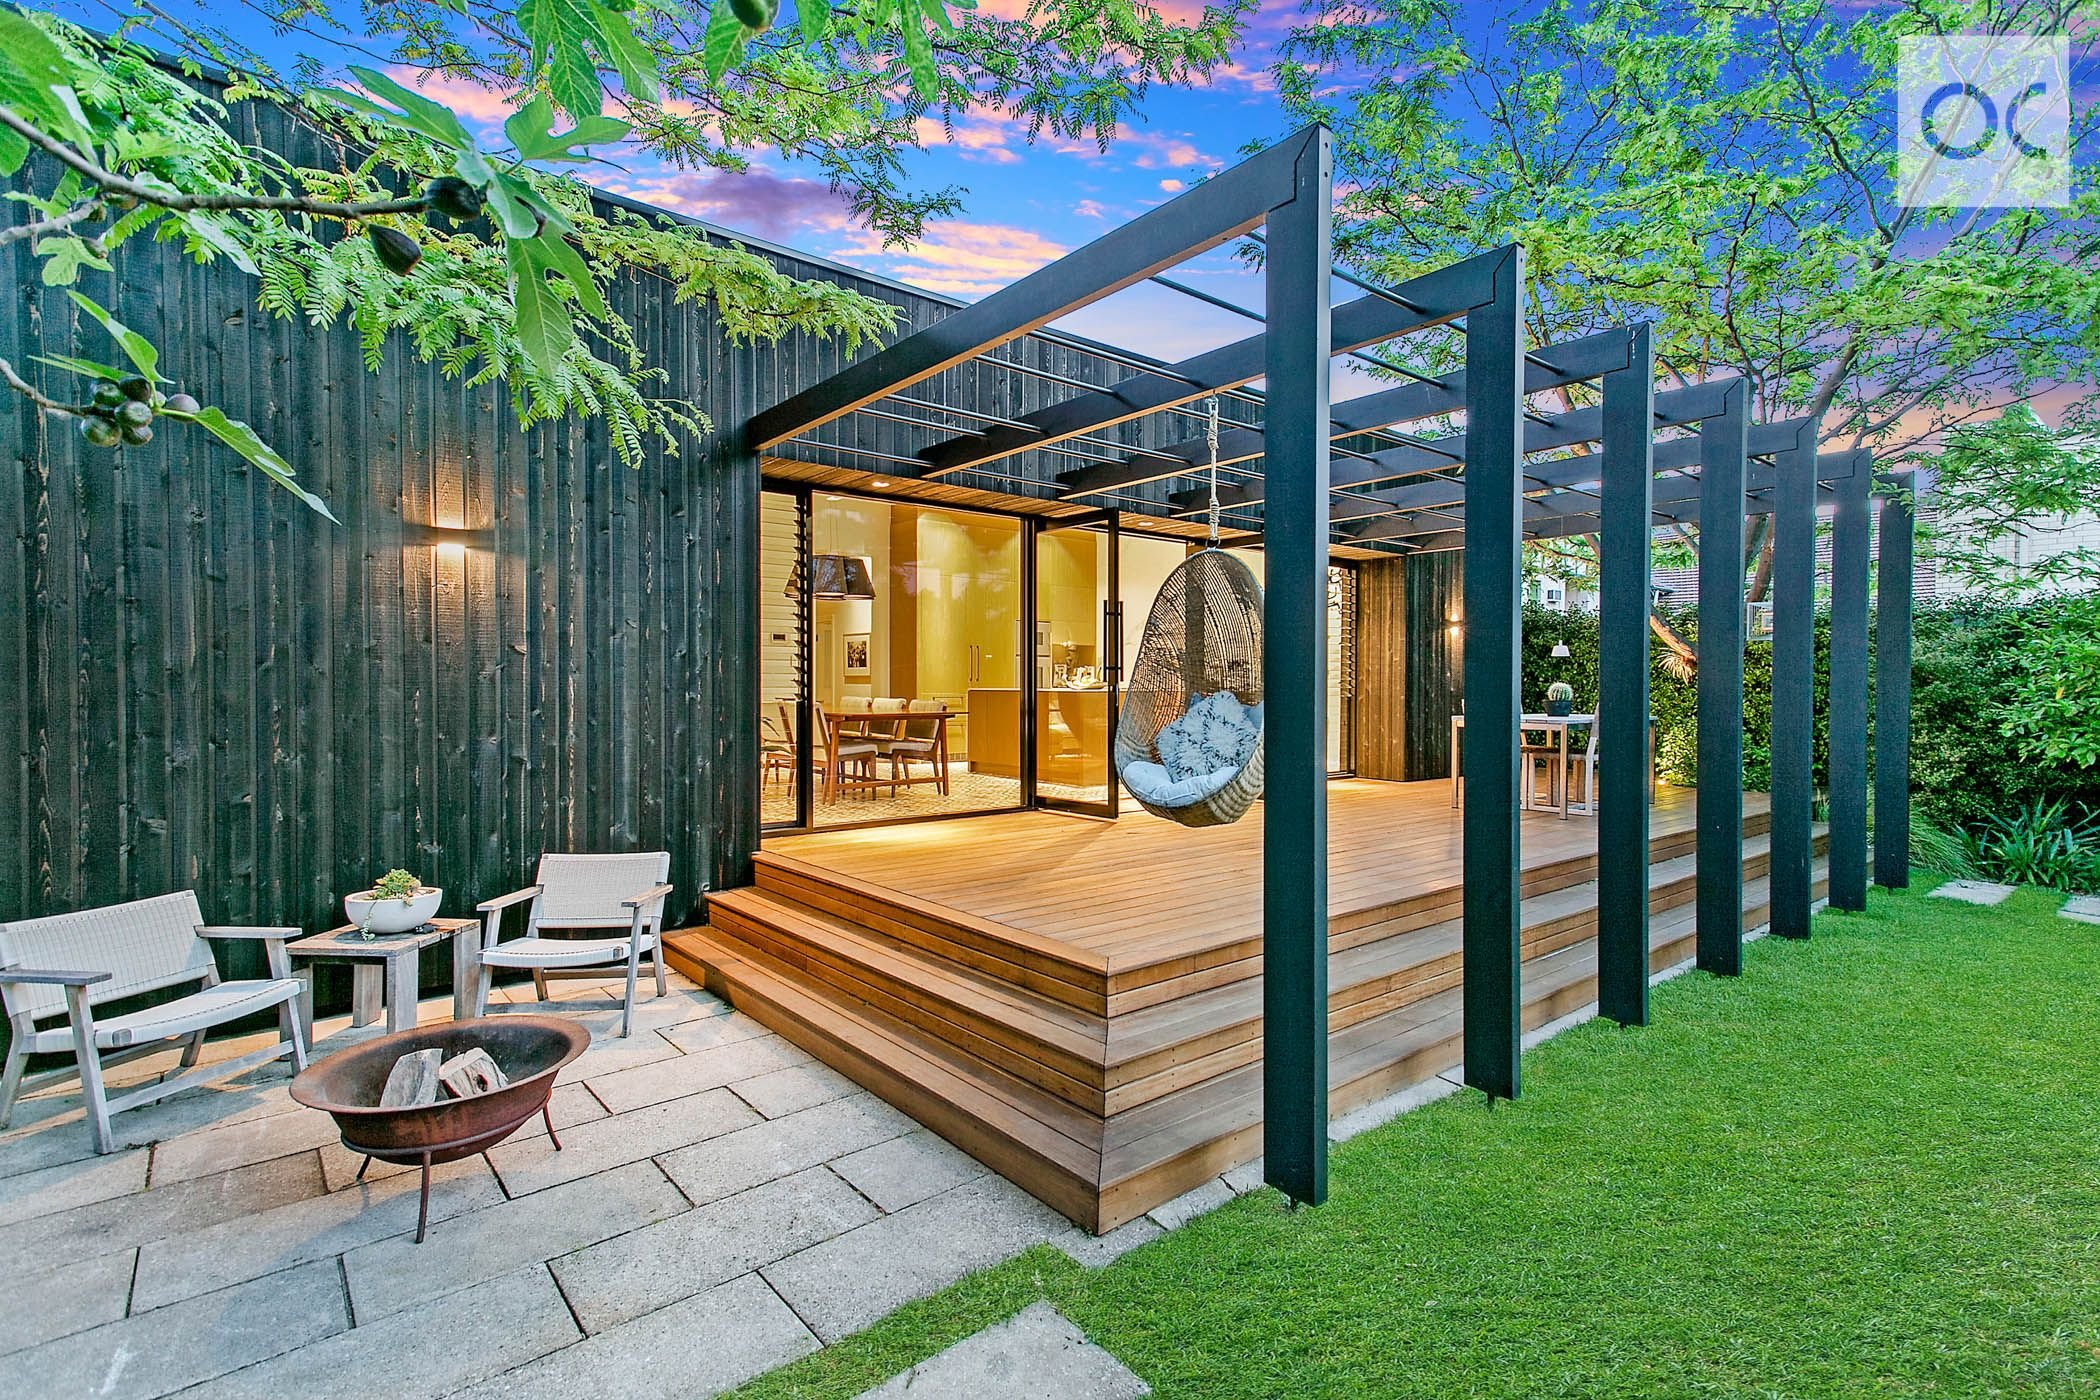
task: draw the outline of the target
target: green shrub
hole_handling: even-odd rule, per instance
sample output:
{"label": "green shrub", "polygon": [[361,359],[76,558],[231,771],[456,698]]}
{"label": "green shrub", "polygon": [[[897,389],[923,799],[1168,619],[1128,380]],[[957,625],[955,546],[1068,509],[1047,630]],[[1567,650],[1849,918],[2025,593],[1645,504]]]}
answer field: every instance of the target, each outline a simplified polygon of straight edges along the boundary
{"label": "green shrub", "polygon": [[1985,878],[2011,883],[2031,884],[2078,893],[2100,892],[2100,814],[2089,810],[2075,811],[2062,799],[2031,801],[2009,812],[1989,815],[1963,833],[1969,863]]}

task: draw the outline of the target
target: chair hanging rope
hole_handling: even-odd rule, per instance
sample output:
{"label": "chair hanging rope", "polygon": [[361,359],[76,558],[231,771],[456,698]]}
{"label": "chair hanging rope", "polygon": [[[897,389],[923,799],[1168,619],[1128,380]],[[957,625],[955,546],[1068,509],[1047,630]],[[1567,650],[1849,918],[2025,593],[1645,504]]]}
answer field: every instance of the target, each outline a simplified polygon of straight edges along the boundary
{"label": "chair hanging rope", "polygon": [[1207,545],[1167,576],[1148,616],[1137,659],[1120,703],[1115,746],[1116,770],[1125,788],[1146,811],[1189,827],[1227,824],[1243,816],[1261,794],[1263,783],[1262,589],[1245,563],[1219,547],[1218,449],[1219,400],[1208,399],[1209,495]]}

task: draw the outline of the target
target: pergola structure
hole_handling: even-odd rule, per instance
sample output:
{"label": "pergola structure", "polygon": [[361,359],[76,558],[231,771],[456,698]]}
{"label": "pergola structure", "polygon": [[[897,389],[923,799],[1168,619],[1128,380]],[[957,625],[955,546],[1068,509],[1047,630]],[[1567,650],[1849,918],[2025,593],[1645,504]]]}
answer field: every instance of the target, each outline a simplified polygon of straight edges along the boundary
{"label": "pergola structure", "polygon": [[[1742,938],[1743,529],[1753,514],[1774,516],[1772,929],[1805,937],[1811,904],[1816,516],[1827,500],[1834,510],[1829,736],[1831,903],[1863,908],[1866,882],[1868,575],[1872,458],[1865,450],[1818,454],[1816,419],[1754,424],[1744,380],[1710,380],[1657,392],[1648,327],[1614,328],[1556,345],[1526,346],[1523,250],[1502,246],[1392,287],[1373,285],[1332,268],[1330,136],[1313,126],[1062,259],[756,415],[745,428],[747,452],[838,446],[818,430],[855,414],[946,432],[912,456],[884,455],[884,474],[927,481],[1074,459],[1082,465],[1034,483],[1076,506],[1109,504],[1136,488],[1153,488],[1156,514],[1193,514],[1209,493],[1170,490],[1209,467],[1200,439],[1148,445],[1101,436],[1221,393],[1258,406],[1262,421],[1230,424],[1219,440],[1226,522],[1261,537],[1267,560],[1263,668],[1268,705],[1263,873],[1265,1177],[1297,1201],[1320,1202],[1326,1192],[1327,922],[1324,672],[1328,556],[1335,545],[1395,554],[1463,551],[1465,743],[1463,959],[1465,1079],[1493,1096],[1516,1096],[1521,1029],[1519,827],[1522,556],[1525,540],[1594,533],[1601,553],[1601,747],[1616,754],[1647,750],[1652,535],[1657,524],[1700,524],[1697,965],[1721,975],[1740,971]],[[1215,301],[1163,276],[1178,263],[1260,228],[1266,305],[1260,332],[1172,365],[1132,364],[1128,377],[970,432],[948,432],[903,391],[972,361],[1007,366],[990,351],[1145,279]],[[1647,1021],[1650,793],[1640,764],[1606,764],[1599,794],[1599,996],[1603,1013],[1626,1025]],[[1877,872],[1885,885],[1905,880],[1911,511],[1898,495],[1883,508]],[[1462,337],[1463,369],[1332,403],[1329,359],[1372,348],[1436,329]],[[1530,395],[1592,385],[1594,406],[1535,413]],[[1403,425],[1461,418],[1464,431],[1425,438]],[[1337,275],[1365,294],[1331,306]]]}

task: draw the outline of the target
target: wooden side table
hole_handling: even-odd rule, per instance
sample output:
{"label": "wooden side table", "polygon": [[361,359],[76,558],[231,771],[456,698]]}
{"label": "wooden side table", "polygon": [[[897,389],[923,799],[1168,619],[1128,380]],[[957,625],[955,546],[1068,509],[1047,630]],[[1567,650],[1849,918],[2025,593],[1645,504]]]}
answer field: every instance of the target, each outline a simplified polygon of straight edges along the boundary
{"label": "wooden side table", "polygon": [[323,961],[345,962],[351,965],[353,978],[352,1026],[366,1026],[379,1019],[383,1002],[388,1032],[413,1028],[416,1024],[420,951],[450,938],[453,944],[454,1020],[471,1017],[474,981],[478,974],[477,948],[482,925],[477,920],[437,918],[424,930],[365,938],[355,926],[348,925],[289,943],[285,951],[298,963],[297,974],[305,984],[299,1009],[310,1040],[313,1021],[312,963]]}

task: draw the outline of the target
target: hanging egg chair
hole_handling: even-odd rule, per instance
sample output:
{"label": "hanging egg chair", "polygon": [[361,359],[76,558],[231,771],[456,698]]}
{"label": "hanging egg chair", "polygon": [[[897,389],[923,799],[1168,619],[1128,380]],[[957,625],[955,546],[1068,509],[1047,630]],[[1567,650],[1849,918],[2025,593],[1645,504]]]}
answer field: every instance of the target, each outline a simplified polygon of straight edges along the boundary
{"label": "hanging egg chair", "polygon": [[1218,400],[1208,400],[1211,486],[1209,543],[1167,576],[1148,614],[1136,661],[1121,697],[1113,757],[1123,786],[1147,813],[1194,828],[1234,822],[1248,811],[1263,789],[1262,589],[1246,564],[1218,547],[1217,449]]}

